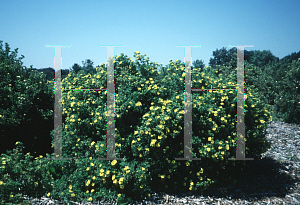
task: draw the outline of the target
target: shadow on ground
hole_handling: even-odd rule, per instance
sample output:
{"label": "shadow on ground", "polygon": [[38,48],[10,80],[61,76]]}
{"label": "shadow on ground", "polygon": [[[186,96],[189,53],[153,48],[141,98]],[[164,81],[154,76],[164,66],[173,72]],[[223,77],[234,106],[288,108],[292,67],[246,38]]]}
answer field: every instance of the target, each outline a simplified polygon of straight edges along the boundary
{"label": "shadow on ground", "polygon": [[[248,201],[259,200],[265,197],[278,197],[283,198],[288,194],[291,187],[294,187],[295,183],[300,181],[300,175],[293,177],[290,173],[285,173],[281,170],[292,172],[284,165],[288,165],[285,163],[281,163],[269,157],[267,157],[259,160],[257,159],[245,162],[247,167],[236,166],[228,165],[218,177],[219,182],[214,183],[202,194],[197,192],[193,193],[189,192],[182,192],[171,189],[168,190],[158,185],[152,189],[160,196],[166,194],[170,195],[189,196],[198,196],[222,198],[248,200]],[[235,180],[229,180],[230,177]]]}

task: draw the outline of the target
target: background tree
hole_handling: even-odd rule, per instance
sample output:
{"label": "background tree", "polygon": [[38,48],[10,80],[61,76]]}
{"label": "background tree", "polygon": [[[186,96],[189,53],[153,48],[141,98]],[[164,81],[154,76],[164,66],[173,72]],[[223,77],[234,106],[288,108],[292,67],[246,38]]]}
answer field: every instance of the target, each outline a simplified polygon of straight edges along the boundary
{"label": "background tree", "polygon": [[199,69],[200,67],[200,72],[204,71],[205,65],[203,60],[198,60],[197,58],[197,60],[193,62],[193,66],[191,67],[196,68],[198,68]]}
{"label": "background tree", "polygon": [[213,58],[210,58],[209,62],[209,66],[210,66],[214,69],[215,69],[217,65],[225,65],[230,62],[232,54],[235,52],[236,52],[236,48],[231,48],[228,52],[227,50],[224,46],[222,49],[216,49],[216,51],[213,51]]}
{"label": "background tree", "polygon": [[[227,73],[231,71],[228,71],[224,70],[224,68],[221,70],[219,66],[229,66],[228,68],[225,68],[227,69],[229,68],[234,69],[236,68],[236,48],[232,48],[229,50],[228,50],[224,47],[220,49],[216,49],[216,51],[213,51],[213,58],[210,58],[209,63],[208,63],[211,68],[210,67],[207,71],[209,72],[214,71],[218,71],[218,75],[223,74],[224,76],[225,72],[227,72]],[[230,66],[229,65],[232,65]]]}
{"label": "background tree", "polygon": [[283,62],[292,63],[293,60],[299,61],[298,60],[300,57],[300,51],[296,53],[296,52],[290,54],[286,56],[281,59],[280,58],[280,62]]}
{"label": "background tree", "polygon": [[96,72],[96,70],[93,66],[94,62],[89,59],[85,60],[85,61],[86,62],[82,61],[83,67],[82,66],[83,70],[85,70],[86,73],[95,74]]}
{"label": "background tree", "polygon": [[[233,71],[236,72],[237,64],[237,48],[234,47],[228,50],[224,47],[221,49],[216,49],[216,51],[213,51],[213,56],[209,61],[209,66],[211,66],[211,68],[208,72],[214,71],[218,71],[219,76],[220,74],[227,75]],[[263,69],[266,65],[273,64],[277,62],[279,62],[279,58],[273,55],[271,51],[269,50],[264,50],[262,51],[258,50],[250,51],[244,50],[244,61],[254,65]],[[226,68],[221,70],[219,66],[226,66]]]}
{"label": "background tree", "polygon": [[273,55],[271,51],[270,50],[266,50],[260,51],[261,50],[250,51],[246,51],[246,50],[244,51],[245,55],[245,60],[246,60],[250,63],[254,65],[262,68],[267,65],[272,63],[280,61],[279,60],[279,58]]}
{"label": "background tree", "polygon": [[72,66],[71,71],[72,72],[78,73],[80,69],[81,71],[83,68],[76,63]]}
{"label": "background tree", "polygon": [[[33,68],[28,68],[28,69],[37,71],[38,72],[46,74],[46,79],[50,81],[54,81],[54,76],[55,72],[54,68],[49,67],[47,68],[43,68],[39,69]],[[62,69],[61,72],[62,79],[64,79],[70,72],[70,70],[68,69]]]}
{"label": "background tree", "polygon": [[94,68],[93,64],[95,63],[92,60],[88,59],[84,61],[82,61],[82,65],[84,66],[81,66],[76,63],[72,66],[71,71],[71,72],[75,72],[76,74],[81,70],[85,71],[82,73],[86,74],[90,73],[91,74],[95,74],[96,72],[96,68]]}

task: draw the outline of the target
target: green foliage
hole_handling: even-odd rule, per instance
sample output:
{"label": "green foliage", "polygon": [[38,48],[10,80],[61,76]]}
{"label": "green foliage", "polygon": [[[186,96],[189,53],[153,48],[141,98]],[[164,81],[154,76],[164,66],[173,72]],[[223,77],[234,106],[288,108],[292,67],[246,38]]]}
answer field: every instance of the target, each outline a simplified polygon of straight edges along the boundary
{"label": "green foliage", "polygon": [[[24,195],[36,197],[40,197],[44,196],[46,190],[51,190],[51,177],[46,171],[48,165],[40,163],[39,157],[36,157],[34,161],[32,156],[28,154],[24,155],[22,151],[24,147],[22,142],[17,142],[16,145],[17,145],[16,149],[11,150],[6,154],[1,154],[1,158],[0,176],[2,176],[0,180],[0,204],[9,203],[16,204],[14,203],[25,201],[23,197]],[[6,173],[9,173],[10,176],[7,176]],[[24,184],[20,182],[24,180]]]}
{"label": "green foliage", "polygon": [[193,62],[193,66],[192,67],[200,69],[199,72],[204,72],[205,66],[204,61],[202,60],[197,60]]}
{"label": "green foliage", "polygon": [[231,48],[228,52],[227,50],[224,46],[222,49],[216,49],[216,51],[213,51],[213,58],[210,58],[209,62],[209,66],[210,66],[214,69],[215,69],[217,65],[226,65],[226,63],[230,62],[232,54],[233,55],[235,51],[236,53],[236,48]]}
{"label": "green foliage", "polygon": [[[115,99],[115,149],[116,157],[124,160],[100,160],[107,157],[107,141],[106,137],[107,121],[107,91],[103,90],[77,91],[64,89],[77,88],[107,88],[107,67],[103,64],[96,69],[97,73],[93,74],[82,71],[70,73],[62,82],[64,90],[62,94],[63,114],[62,152],[64,158],[73,158],[73,160],[47,160],[41,156],[33,160],[30,155],[22,155],[23,146],[22,142],[17,142],[17,149],[7,155],[1,155],[0,180],[0,197],[2,201],[13,203],[22,200],[21,196],[25,194],[38,196],[43,195],[57,200],[74,201],[98,201],[103,199],[110,200],[117,199],[125,203],[131,200],[145,199],[153,194],[156,188],[160,187],[165,190],[188,191],[195,193],[202,193],[212,185],[222,181],[217,175],[222,171],[222,167],[231,164],[246,164],[227,160],[236,156],[236,104],[237,96],[236,91],[229,90],[192,92],[192,99],[193,131],[192,129],[193,158],[201,158],[201,161],[176,161],[175,158],[184,158],[184,115],[185,67],[181,61],[170,62],[166,67],[160,67],[142,56],[135,52],[136,61],[132,60],[122,53],[120,56],[115,57],[114,68],[116,94]],[[265,152],[270,146],[265,137],[266,122],[273,119],[268,111],[270,107],[263,102],[256,86],[259,81],[252,72],[259,74],[261,72],[256,66],[246,63],[245,70],[246,74],[245,101],[245,151],[247,159],[253,157],[257,160],[261,153]],[[230,64],[218,67],[219,70],[228,70],[220,75],[216,69],[211,72],[201,72],[195,67],[192,72],[193,88],[225,88],[232,89],[236,88],[236,74],[232,73],[235,69]],[[5,173],[14,173],[10,179],[5,177]],[[29,182],[22,185],[19,181],[24,180]],[[298,70],[294,69],[293,74],[297,74]],[[53,130],[51,136],[54,145]],[[53,153],[46,157],[53,158]],[[161,73],[156,72],[160,68]]]}
{"label": "green foliage", "polygon": [[279,113],[283,121],[287,123],[295,123],[300,124],[300,58],[296,61],[288,62],[282,65],[282,66],[278,72],[283,74],[280,81],[278,75],[278,80],[276,80],[276,84],[279,89],[277,95],[275,99],[276,108],[276,112]]}
{"label": "green foliage", "polygon": [[[272,106],[271,113],[275,120],[279,120],[288,123],[299,123],[299,83],[299,66],[298,61],[300,52],[290,54],[279,60],[279,58],[274,56],[269,50],[259,51],[248,51],[244,51],[245,56],[244,61],[245,59],[245,85],[250,86],[252,85],[259,90],[261,95],[260,99],[266,104]],[[223,77],[227,77],[231,76],[236,78],[237,66],[237,55],[235,51],[231,49],[228,51],[224,48],[213,52],[214,58],[210,58],[210,65],[214,67],[207,68],[207,73],[211,73],[218,71],[219,77],[221,73]]]}
{"label": "green foliage", "polygon": [[83,69],[76,63],[72,66],[71,71],[72,72],[78,73],[80,69],[81,70]]}
{"label": "green foliage", "polygon": [[[40,73],[44,73],[46,75],[46,79],[50,81],[52,81],[54,78],[55,74],[55,70],[53,68],[49,67],[50,68],[35,69],[37,68],[28,68],[29,70],[33,70],[38,72]],[[67,69],[62,69],[61,71],[61,75],[62,79],[66,77],[69,73],[70,71]]]}
{"label": "green foliage", "polygon": [[287,62],[285,63],[292,63],[295,59],[297,62],[300,57],[300,51],[298,52],[297,53],[295,52],[290,54],[286,56],[281,59],[280,60],[281,63]]}
{"label": "green foliage", "polygon": [[[237,65],[237,57],[236,48],[234,47],[227,51],[228,50],[224,47],[221,49],[216,49],[216,51],[213,51],[213,58],[210,58],[209,63],[209,65],[214,71],[217,70],[219,74],[226,72],[231,72],[232,70],[228,71],[219,70],[220,66],[227,66],[233,69],[236,69]],[[244,61],[257,67],[264,68],[264,66],[269,65],[267,64],[272,64],[279,61],[279,58],[273,55],[270,50],[266,51],[266,50],[261,51],[257,50],[251,51],[244,50]]]}
{"label": "green foliage", "polygon": [[76,63],[72,66],[71,71],[71,72],[75,72],[76,74],[81,70],[82,70],[84,74],[89,74],[87,73],[94,74],[96,73],[96,69],[93,66],[93,61],[92,61],[89,59],[88,59],[86,60],[84,61],[86,62],[82,61],[83,66],[82,67],[80,66]]}
{"label": "green foliage", "polygon": [[84,62],[82,61],[84,71],[85,69],[87,73],[94,74],[96,73],[96,70],[93,66],[93,61],[92,61],[89,59],[88,59]]}
{"label": "green foliage", "polygon": [[245,55],[245,60],[249,62],[248,63],[252,64],[258,67],[262,67],[268,64],[271,64],[279,61],[279,58],[273,55],[271,51],[269,50],[265,50],[261,51],[257,50],[253,51],[248,51],[246,50],[244,51]]}
{"label": "green foliage", "polygon": [[8,150],[13,149],[15,141],[23,141],[26,147],[25,152],[32,152],[36,156],[47,153],[46,151],[51,152],[50,148],[51,144],[50,132],[53,128],[53,102],[54,104],[53,92],[50,88],[50,84],[46,82],[45,76],[38,72],[29,70],[28,68],[23,69],[21,60],[24,56],[18,60],[16,58],[18,49],[16,49],[10,53],[9,45],[6,43],[5,50],[2,49],[2,42],[1,40],[0,61],[0,105],[0,153],[4,153]]}

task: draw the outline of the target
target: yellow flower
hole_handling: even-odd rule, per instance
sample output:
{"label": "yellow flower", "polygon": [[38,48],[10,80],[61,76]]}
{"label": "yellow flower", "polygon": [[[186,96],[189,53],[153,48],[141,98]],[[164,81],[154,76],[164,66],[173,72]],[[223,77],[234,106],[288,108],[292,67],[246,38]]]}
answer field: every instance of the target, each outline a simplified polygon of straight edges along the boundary
{"label": "yellow flower", "polygon": [[50,191],[47,195],[48,198],[50,195]]}
{"label": "yellow flower", "polygon": [[87,200],[92,201],[92,197],[88,197],[90,198]]}
{"label": "yellow flower", "polygon": [[111,163],[112,167],[113,166],[117,163],[117,160],[113,160]]}
{"label": "yellow flower", "polygon": [[122,177],[121,179],[120,177],[119,184],[122,184],[124,180],[124,177]]}
{"label": "yellow flower", "polygon": [[90,162],[91,166],[95,166],[93,165],[95,164],[91,163]]}
{"label": "yellow flower", "polygon": [[208,141],[211,141],[211,137],[208,137]]}
{"label": "yellow flower", "polygon": [[72,189],[72,185],[71,186],[70,184],[69,189]]}
{"label": "yellow flower", "polygon": [[90,168],[88,166],[86,170],[88,171]]}
{"label": "yellow flower", "polygon": [[153,146],[157,140],[156,139],[152,139],[151,142],[151,144],[149,145]]}
{"label": "yellow flower", "polygon": [[207,148],[208,153],[210,150],[210,148]]}
{"label": "yellow flower", "polygon": [[177,112],[180,114],[184,114],[184,110],[179,111],[181,112]]}
{"label": "yellow flower", "polygon": [[86,184],[86,186],[89,186],[90,182],[90,180],[88,180]]}

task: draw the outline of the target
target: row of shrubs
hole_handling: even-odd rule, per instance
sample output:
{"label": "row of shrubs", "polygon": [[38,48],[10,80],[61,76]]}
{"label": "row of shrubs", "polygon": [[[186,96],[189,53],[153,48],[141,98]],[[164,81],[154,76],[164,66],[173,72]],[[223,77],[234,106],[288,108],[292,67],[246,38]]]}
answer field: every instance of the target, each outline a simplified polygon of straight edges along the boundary
{"label": "row of shrubs", "polygon": [[[134,61],[122,54],[114,58],[115,78],[115,156],[123,160],[99,160],[99,158],[106,158],[108,146],[106,137],[107,121],[107,91],[79,91],[66,90],[62,91],[63,117],[62,149],[63,158],[73,158],[73,160],[46,160],[54,157],[53,150],[45,155],[34,156],[26,152],[26,139],[14,141],[16,148],[1,155],[1,165],[0,193],[1,203],[18,203],[24,200],[23,196],[40,197],[45,196],[64,201],[99,201],[103,199],[110,201],[117,199],[119,203],[126,203],[132,200],[140,200],[151,196],[159,186],[163,190],[185,191],[195,193],[203,193],[213,184],[234,179],[234,175],[225,180],[220,177],[223,168],[232,169],[248,165],[243,161],[233,161],[227,160],[236,156],[236,91],[232,90],[192,92],[192,102],[193,127],[192,132],[192,156],[202,160],[174,160],[184,157],[184,115],[185,65],[179,61],[171,62],[165,69],[136,52]],[[41,102],[54,101],[53,82],[45,82],[42,75],[24,70],[13,65],[9,59],[1,63],[1,78],[8,84],[3,84],[4,89],[15,97],[6,96],[5,105],[9,107],[9,100],[14,98],[13,109],[2,109],[1,119],[2,131],[23,121],[20,112],[14,112],[17,108],[26,113],[30,110],[38,110],[38,116],[43,116],[45,125],[48,120],[53,122],[53,110],[41,108]],[[263,81],[258,76],[263,73],[261,69],[245,62],[245,130],[246,158],[259,158],[260,154],[268,150],[270,143],[266,140],[264,131],[267,127],[267,122],[272,121],[273,112],[262,96],[263,89],[258,87]],[[215,72],[201,72],[196,68],[192,69],[193,88],[236,88],[236,68],[221,65]],[[63,89],[78,88],[106,88],[107,78],[107,67],[102,63],[95,75],[71,72],[62,82]],[[24,99],[23,94],[15,89],[22,87],[34,92],[33,99]],[[299,71],[299,61],[291,63],[291,71],[297,78]],[[7,135],[1,135],[8,143],[14,140]],[[53,129],[50,134],[50,140],[53,149],[54,140]],[[282,92],[277,92],[277,96],[283,96]],[[222,69],[227,72],[218,73]],[[269,97],[275,93],[268,93]],[[29,110],[25,105],[29,105]]]}

